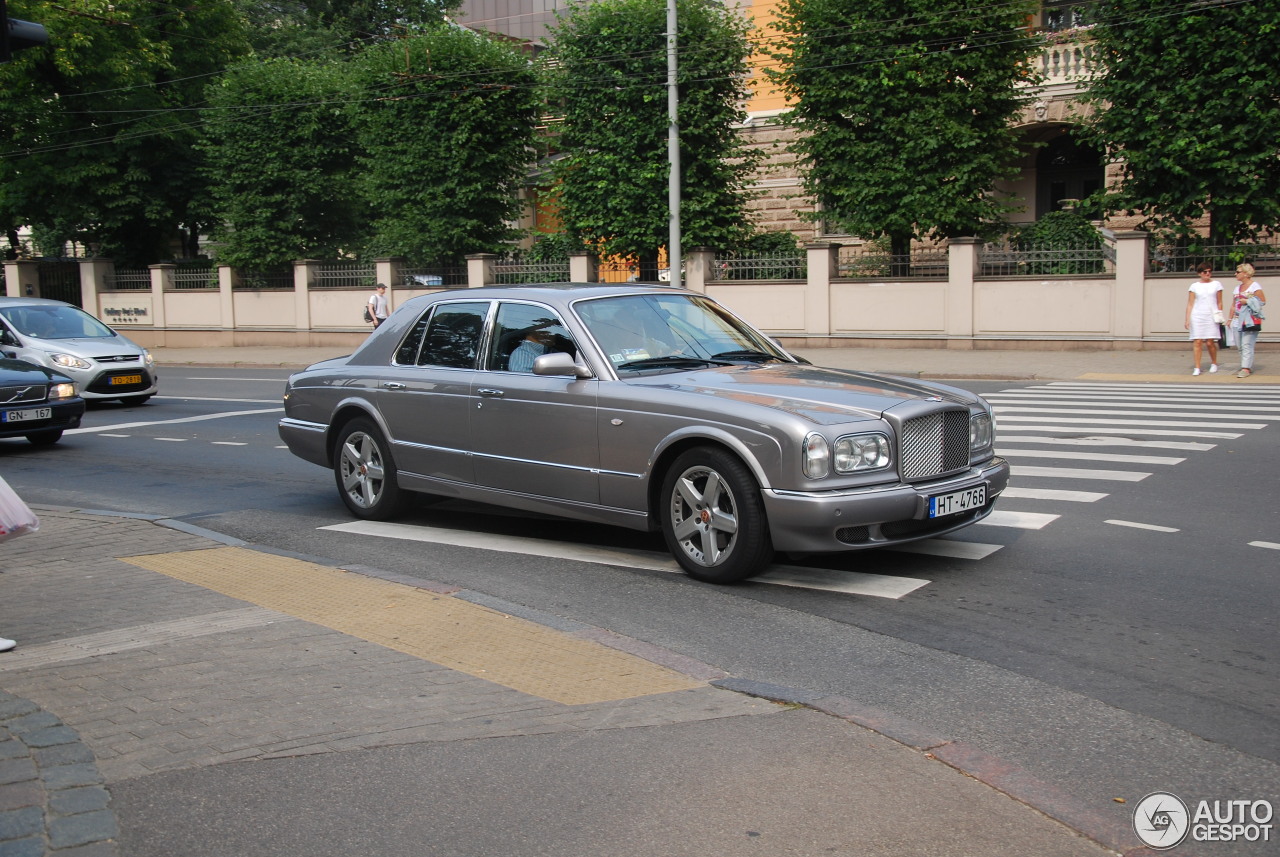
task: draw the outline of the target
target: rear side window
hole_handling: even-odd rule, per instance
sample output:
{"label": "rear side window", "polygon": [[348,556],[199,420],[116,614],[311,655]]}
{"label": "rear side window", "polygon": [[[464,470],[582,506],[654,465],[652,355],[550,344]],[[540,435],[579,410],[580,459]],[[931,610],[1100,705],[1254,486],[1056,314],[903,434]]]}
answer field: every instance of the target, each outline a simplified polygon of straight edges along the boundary
{"label": "rear side window", "polygon": [[[469,302],[439,305],[430,316],[419,320],[397,351],[397,363],[456,368],[474,368],[489,307],[489,302]],[[416,361],[411,358],[417,352]]]}

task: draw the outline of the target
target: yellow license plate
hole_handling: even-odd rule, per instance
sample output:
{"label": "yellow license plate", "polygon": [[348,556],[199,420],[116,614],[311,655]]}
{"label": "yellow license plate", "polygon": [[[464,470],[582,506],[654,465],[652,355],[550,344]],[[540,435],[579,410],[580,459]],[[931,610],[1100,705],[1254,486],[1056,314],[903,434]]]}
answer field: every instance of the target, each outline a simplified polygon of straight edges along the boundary
{"label": "yellow license plate", "polygon": [[109,379],[109,385],[119,385],[140,384],[142,381],[142,375],[128,375],[114,376]]}

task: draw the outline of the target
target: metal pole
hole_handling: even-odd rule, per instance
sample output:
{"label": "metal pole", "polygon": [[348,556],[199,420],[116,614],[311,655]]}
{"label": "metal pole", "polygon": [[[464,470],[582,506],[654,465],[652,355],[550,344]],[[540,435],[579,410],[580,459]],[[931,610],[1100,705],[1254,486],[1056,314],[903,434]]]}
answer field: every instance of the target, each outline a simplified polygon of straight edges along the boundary
{"label": "metal pole", "polygon": [[677,19],[676,0],[667,0],[667,37],[668,127],[669,181],[669,230],[668,258],[669,280],[672,286],[682,287],[682,259],[680,217],[681,195],[681,176],[679,142],[677,69]]}

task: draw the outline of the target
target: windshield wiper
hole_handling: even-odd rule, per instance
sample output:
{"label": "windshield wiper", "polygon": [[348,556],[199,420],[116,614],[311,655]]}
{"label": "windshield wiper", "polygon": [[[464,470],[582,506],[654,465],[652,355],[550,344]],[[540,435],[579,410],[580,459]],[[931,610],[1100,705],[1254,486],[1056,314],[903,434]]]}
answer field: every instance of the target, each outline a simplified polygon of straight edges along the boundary
{"label": "windshield wiper", "polygon": [[704,366],[727,365],[725,361],[721,361],[714,359],[690,357],[677,355],[669,355],[667,356],[653,357],[635,360],[620,364],[615,368],[622,369],[656,368],[672,366]]}
{"label": "windshield wiper", "polygon": [[780,358],[772,354],[756,350],[747,349],[719,353],[713,356],[713,360],[748,360],[759,362],[780,361]]}

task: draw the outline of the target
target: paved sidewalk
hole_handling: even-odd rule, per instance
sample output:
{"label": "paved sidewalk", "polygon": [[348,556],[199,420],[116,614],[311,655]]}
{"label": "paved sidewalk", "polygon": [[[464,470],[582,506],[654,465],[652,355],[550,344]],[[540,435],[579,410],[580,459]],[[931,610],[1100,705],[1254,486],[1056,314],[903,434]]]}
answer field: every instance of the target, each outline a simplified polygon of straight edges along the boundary
{"label": "paved sidewalk", "polygon": [[[822,366],[887,372],[912,377],[939,379],[1008,380],[1079,380],[1203,384],[1280,384],[1280,352],[1261,350],[1256,355],[1254,376],[1237,380],[1238,352],[1231,348],[1221,352],[1221,371],[1209,375],[1206,355],[1201,376],[1191,377],[1193,362],[1189,346],[1169,350],[1115,351],[1090,349],[964,350],[937,348],[902,348],[875,346],[792,349],[795,354]],[[343,356],[351,350],[340,347],[276,347],[178,348],[159,347],[151,349],[161,366],[223,366],[300,368],[325,359]]]}
{"label": "paved sidewalk", "polygon": [[820,854],[853,850],[864,855],[1101,855],[1130,844],[1122,814],[1101,818],[1050,797],[1052,788],[1021,781],[996,760],[840,698],[815,699],[793,689],[764,686],[651,645],[474,593],[372,568],[337,568],[319,559],[271,552],[177,522],[39,506],[40,532],[0,545],[0,627],[20,645],[0,658],[0,853],[6,857],[157,857],[260,854],[490,855],[495,854],[661,855]]}

